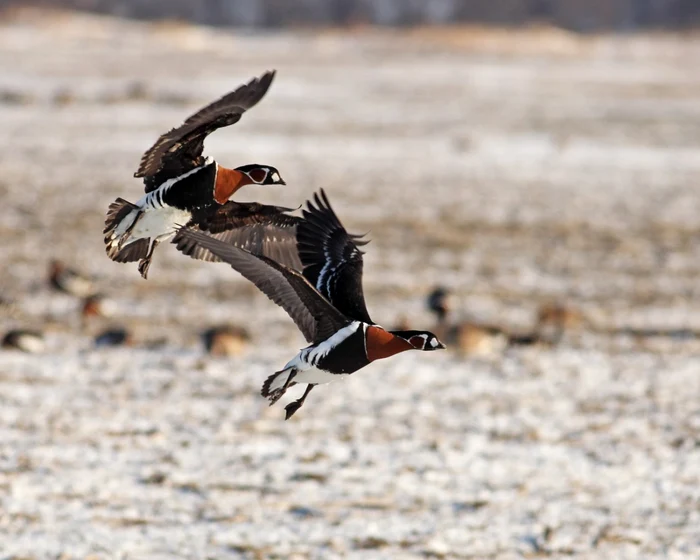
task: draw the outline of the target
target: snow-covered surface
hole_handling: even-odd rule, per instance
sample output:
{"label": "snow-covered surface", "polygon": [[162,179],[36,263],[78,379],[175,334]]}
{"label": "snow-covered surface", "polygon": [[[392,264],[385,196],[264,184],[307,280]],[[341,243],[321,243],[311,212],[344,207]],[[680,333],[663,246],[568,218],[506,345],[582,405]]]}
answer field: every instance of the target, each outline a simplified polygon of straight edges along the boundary
{"label": "snow-covered surface", "polygon": [[[510,558],[533,557],[622,558],[697,558],[700,554],[700,345],[692,333],[700,328],[700,199],[696,182],[700,174],[700,40],[692,36],[578,38],[557,32],[488,33],[463,31],[244,34],[167,24],[151,25],[81,16],[28,14],[5,20],[0,29],[0,163],[2,296],[16,303],[2,318],[2,328],[29,326],[47,331],[47,351],[40,356],[0,351],[0,558]],[[133,267],[108,261],[101,236],[105,209],[117,195],[136,201],[143,191],[132,173],[154,139],[200,106],[269,67],[279,74],[267,98],[235,127],[210,137],[206,149],[224,164],[269,163],[280,169],[288,187],[247,188],[240,198],[296,207],[322,186],[351,232],[371,232],[365,262],[367,301],[374,319],[387,326],[405,317],[418,328],[433,326],[422,299],[436,282],[455,290],[461,313],[523,329],[532,324],[539,304],[556,300],[583,311],[586,324],[555,348],[514,348],[487,358],[461,358],[452,353],[405,354],[372,366],[339,384],[316,388],[293,420],[283,422],[283,402],[269,409],[258,393],[263,380],[293,356],[304,341],[286,316],[226,266],[192,261],[165,246],[157,253],[146,283]],[[48,291],[44,277],[52,256],[92,274],[118,308],[110,320],[80,323],[74,298]],[[216,359],[205,356],[196,334],[205,326],[228,321],[247,325],[254,343],[240,358]],[[108,323],[133,328],[137,347],[95,350],[90,337]],[[634,329],[687,331],[683,336],[639,336]]]}

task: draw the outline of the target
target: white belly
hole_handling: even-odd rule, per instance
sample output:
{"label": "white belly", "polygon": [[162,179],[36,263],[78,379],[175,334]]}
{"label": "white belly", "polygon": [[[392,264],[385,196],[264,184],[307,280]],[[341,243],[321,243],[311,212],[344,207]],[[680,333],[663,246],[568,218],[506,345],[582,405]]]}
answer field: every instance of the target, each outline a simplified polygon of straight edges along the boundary
{"label": "white belly", "polygon": [[154,209],[147,208],[142,214],[131,233],[131,239],[149,238],[153,238],[160,241],[164,238],[174,234],[178,227],[187,223],[191,217],[191,213],[188,211],[166,206],[166,207]]}
{"label": "white belly", "polygon": [[134,221],[139,215],[139,210],[134,208],[115,228],[110,235],[112,240],[118,239],[125,235],[128,229],[130,228]]}
{"label": "white belly", "polygon": [[316,347],[308,347],[302,350],[291,360],[285,366],[281,373],[275,377],[270,386],[271,391],[281,388],[286,384],[288,377],[293,370],[297,372],[292,381],[297,383],[316,384],[325,384],[347,378],[351,374],[334,374],[316,368],[312,363],[317,363],[339,344],[358,330],[363,328],[363,323],[354,320],[351,324],[341,329]]}
{"label": "white belly", "polygon": [[297,373],[293,380],[298,383],[317,384],[326,384],[332,382],[346,379],[351,374],[334,374],[323,371],[313,367],[311,368]]}
{"label": "white belly", "polygon": [[[335,381],[345,379],[351,374],[334,374],[323,371],[313,367],[308,368],[297,372],[291,381],[302,384],[326,384]],[[290,368],[288,372],[285,367],[285,370],[274,378],[270,386],[270,391],[274,391],[283,387],[287,382],[288,377],[294,370]]]}

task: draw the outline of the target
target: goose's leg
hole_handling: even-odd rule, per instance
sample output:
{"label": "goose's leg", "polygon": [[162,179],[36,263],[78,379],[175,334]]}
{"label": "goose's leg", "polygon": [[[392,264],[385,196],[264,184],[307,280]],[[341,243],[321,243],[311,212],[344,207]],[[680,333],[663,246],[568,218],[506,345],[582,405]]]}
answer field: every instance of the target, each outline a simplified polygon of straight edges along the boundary
{"label": "goose's leg", "polygon": [[146,279],[151,262],[154,250],[159,243],[156,239],[152,239],[147,255],[139,261],[138,265],[138,269],[142,277]]}
{"label": "goose's leg", "polygon": [[285,420],[288,420],[303,404],[307,396],[313,388],[314,386],[313,384],[309,384],[301,398],[289,404],[285,407],[286,415]]}

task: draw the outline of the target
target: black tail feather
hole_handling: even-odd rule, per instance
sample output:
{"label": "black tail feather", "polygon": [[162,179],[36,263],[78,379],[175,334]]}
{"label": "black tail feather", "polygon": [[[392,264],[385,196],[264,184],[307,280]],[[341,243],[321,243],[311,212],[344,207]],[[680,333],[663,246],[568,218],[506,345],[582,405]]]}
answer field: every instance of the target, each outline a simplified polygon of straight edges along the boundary
{"label": "black tail feather", "polygon": [[265,381],[262,387],[261,392],[261,396],[265,397],[266,399],[270,394],[270,387],[273,380],[278,376],[280,372],[276,372],[268,377]]}
{"label": "black tail feather", "polygon": [[128,244],[120,250],[113,256],[109,255],[115,262],[132,262],[147,258],[149,249],[150,238],[142,238]]}
{"label": "black tail feather", "polygon": [[[274,404],[286,391],[290,387],[296,384],[296,383],[290,380],[295,376],[296,372],[295,368],[288,368],[274,373],[267,378],[264,383],[261,391],[261,395],[270,400],[270,405]],[[274,389],[270,389],[273,382],[278,376],[283,374],[288,374],[289,376],[287,381],[284,386]]]}

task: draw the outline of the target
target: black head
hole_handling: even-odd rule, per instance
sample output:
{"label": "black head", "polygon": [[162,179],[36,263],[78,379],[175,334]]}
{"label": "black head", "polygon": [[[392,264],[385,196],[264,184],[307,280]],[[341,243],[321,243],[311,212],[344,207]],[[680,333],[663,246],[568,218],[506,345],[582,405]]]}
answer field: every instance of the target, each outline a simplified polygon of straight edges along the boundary
{"label": "black head", "polygon": [[427,306],[429,310],[436,314],[440,320],[445,318],[449,311],[449,302],[448,302],[450,293],[445,287],[437,287],[428,295],[427,302]]}
{"label": "black head", "polygon": [[405,340],[416,350],[429,351],[437,350],[446,348],[444,344],[438,339],[436,335],[428,331],[407,330],[403,331],[391,331],[391,333]]}
{"label": "black head", "polygon": [[263,185],[286,185],[286,182],[282,179],[278,170],[271,166],[255,164],[248,164],[236,168],[236,170],[247,175],[254,184]]}

